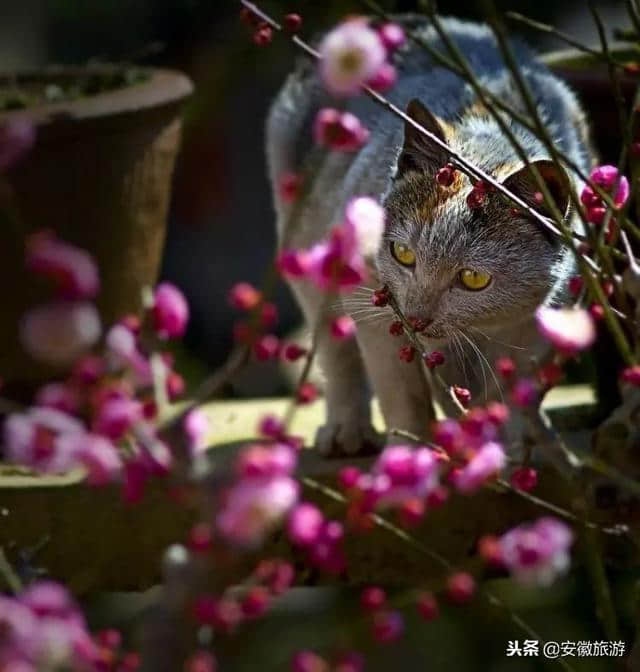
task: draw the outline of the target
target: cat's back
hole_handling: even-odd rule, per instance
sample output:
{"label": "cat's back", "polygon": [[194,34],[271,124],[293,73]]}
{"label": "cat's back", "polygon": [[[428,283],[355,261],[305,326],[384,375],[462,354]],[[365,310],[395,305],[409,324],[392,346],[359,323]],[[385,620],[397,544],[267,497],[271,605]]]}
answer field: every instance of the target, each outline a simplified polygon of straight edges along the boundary
{"label": "cat's back", "polygon": [[[331,98],[319,80],[316,64],[305,59],[288,78],[272,105],[267,124],[267,157],[278,210],[277,183],[280,175],[290,172],[298,172],[312,154],[319,151],[314,146],[311,129],[317,111],[323,107],[335,107],[352,111],[371,132],[370,140],[358,153],[346,156],[335,153],[324,161],[324,176],[320,176],[319,193],[328,194],[335,188],[335,202],[340,205],[357,188],[368,194],[382,194],[394,171],[394,164],[402,143],[403,121],[365,95],[345,100]],[[447,45],[424,17],[407,15],[395,18],[423,42],[409,40],[394,55],[393,60],[398,76],[394,87],[384,96],[403,110],[413,98],[419,99],[433,114],[456,127],[463,119],[471,130],[476,127],[469,123],[481,107],[474,89],[454,72],[440,64],[434,52],[451,61]],[[558,147],[567,153],[582,167],[587,168],[590,160],[587,129],[581,109],[573,93],[539,61],[536,54],[520,39],[511,39],[510,44],[516,61],[532,93],[537,106]],[[443,17],[440,22],[448,38],[464,56],[479,83],[504,103],[526,115],[526,108],[507,68],[492,31],[485,25]],[[495,136],[501,136],[500,130],[488,127],[493,123],[485,112],[480,113],[484,123],[477,125]],[[504,137],[499,150],[512,154]]]}

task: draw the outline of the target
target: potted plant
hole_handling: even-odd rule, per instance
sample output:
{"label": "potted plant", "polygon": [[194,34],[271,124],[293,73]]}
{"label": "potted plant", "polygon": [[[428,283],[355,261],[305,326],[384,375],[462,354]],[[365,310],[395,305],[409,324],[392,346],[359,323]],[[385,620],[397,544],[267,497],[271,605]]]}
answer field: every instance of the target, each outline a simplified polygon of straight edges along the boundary
{"label": "potted plant", "polygon": [[37,301],[41,291],[25,269],[22,260],[26,236],[35,229],[47,228],[90,251],[100,263],[102,284],[98,309],[105,324],[141,308],[141,289],[153,283],[159,273],[174,164],[180,142],[182,105],[192,91],[192,84],[184,74],[167,70],[102,66],[52,68],[0,75],[0,127],[17,120],[33,125],[35,140],[33,147],[1,176],[4,183],[0,196],[8,221],[0,228],[0,283],[11,291],[4,293],[0,342],[0,367],[7,382],[41,380],[55,372],[29,359],[18,345],[17,325],[25,307]]}

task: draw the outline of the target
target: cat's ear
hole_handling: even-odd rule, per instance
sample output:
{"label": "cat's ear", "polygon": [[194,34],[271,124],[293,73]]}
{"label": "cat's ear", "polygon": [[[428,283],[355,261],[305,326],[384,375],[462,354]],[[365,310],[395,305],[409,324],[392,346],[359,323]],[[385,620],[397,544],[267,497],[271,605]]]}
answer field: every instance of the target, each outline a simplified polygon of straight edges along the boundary
{"label": "cat's ear", "polygon": [[[404,138],[404,143],[398,159],[398,177],[408,171],[423,171],[438,170],[447,162],[447,155],[445,151],[410,123],[405,121]],[[442,141],[446,142],[444,131],[436,117],[417,99],[412,99],[407,106],[406,114],[428,131],[434,134]]]}
{"label": "cat's ear", "polygon": [[[562,167],[549,160],[539,160],[531,162],[531,165],[536,167],[545,183],[556,206],[565,218],[568,214],[570,205],[570,184],[568,176]],[[503,185],[542,214],[551,216],[551,209],[545,203],[540,201],[541,196],[537,181],[531,169],[527,166],[524,166],[510,175],[503,181]]]}

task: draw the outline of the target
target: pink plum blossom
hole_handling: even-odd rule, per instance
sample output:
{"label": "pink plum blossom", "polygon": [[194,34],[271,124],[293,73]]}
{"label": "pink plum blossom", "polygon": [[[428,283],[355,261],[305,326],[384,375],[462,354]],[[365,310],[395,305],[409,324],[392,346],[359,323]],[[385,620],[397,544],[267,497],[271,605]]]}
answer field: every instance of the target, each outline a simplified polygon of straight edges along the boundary
{"label": "pink plum blossom", "polygon": [[321,511],[315,506],[306,502],[302,502],[295,507],[290,514],[287,526],[289,537],[294,544],[304,547],[310,547],[317,542],[320,537],[324,522],[324,517]]}
{"label": "pink plum blossom", "polygon": [[84,467],[87,473],[87,482],[93,486],[101,486],[113,481],[120,473],[122,466],[122,461],[116,448],[111,441],[100,435],[88,433],[74,433],[59,436],[58,444],[61,451],[72,455],[75,463]]}
{"label": "pink plum blossom", "polygon": [[54,408],[68,414],[74,414],[80,409],[81,401],[78,392],[74,387],[68,384],[55,382],[46,384],[37,391],[35,399],[35,405],[40,406]]}
{"label": "pink plum blossom", "polygon": [[501,537],[499,542],[501,561],[513,574],[518,581],[529,584],[548,585],[559,575],[567,570],[570,562],[569,551],[573,538],[570,528],[560,520],[550,517],[544,517],[532,524],[523,524],[511,530]]}
{"label": "pink plum blossom", "polygon": [[294,505],[298,496],[298,483],[289,476],[277,476],[272,478],[250,479],[242,479],[232,486],[225,498],[224,504],[216,519],[218,531],[229,541],[237,545],[252,547],[258,545],[272,528],[277,525]]}
{"label": "pink plum blossom", "polygon": [[379,35],[385,47],[390,51],[395,51],[406,43],[406,34],[402,26],[397,23],[391,22],[387,22],[378,28]]}
{"label": "pink plum blossom", "polygon": [[360,87],[372,78],[386,60],[386,50],[380,35],[366,24],[365,20],[353,19],[344,22],[328,33],[320,44],[320,75],[329,92],[338,96],[349,96],[358,93]]}
{"label": "pink plum blossom", "polygon": [[[628,199],[630,191],[628,179],[623,175],[621,175],[616,167],[611,165],[603,165],[595,168],[590,175],[591,182],[613,195],[613,201],[616,207],[622,207]],[[607,209],[606,205],[590,183],[583,187],[580,197],[585,207],[587,221],[596,224],[601,224],[605,217]],[[615,187],[615,194],[612,193]]]}
{"label": "pink plum blossom", "polygon": [[284,250],[278,255],[277,262],[278,271],[284,276],[293,279],[305,277],[309,273],[311,266],[311,258],[309,254],[306,250]]}
{"label": "pink plum blossom", "polygon": [[356,486],[364,493],[371,506],[384,508],[399,506],[410,499],[423,499],[438,486],[438,462],[433,452],[429,448],[423,447],[414,449],[404,445],[386,447],[376,461],[369,474],[361,475]]}
{"label": "pink plum blossom", "polygon": [[73,454],[61,446],[60,437],[70,434],[84,434],[85,430],[81,422],[72,416],[52,408],[32,407],[24,413],[13,413],[6,419],[4,427],[4,443],[7,459],[12,462],[32,467],[43,472],[60,473],[70,470],[75,464]]}
{"label": "pink plum blossom", "polygon": [[58,302],[44,305],[31,309],[23,316],[20,326],[20,336],[23,347],[35,359],[56,366],[69,365],[93,346],[100,337],[101,327],[99,315],[94,305],[86,302]]}
{"label": "pink plum blossom", "polygon": [[244,450],[237,459],[236,470],[240,477],[257,478],[291,475],[297,464],[297,456],[295,450],[286,443],[277,443],[271,445],[255,444]]}
{"label": "pink plum blossom", "polygon": [[95,668],[98,650],[88,631],[80,610],[63,587],[50,581],[43,581],[31,585],[17,598],[0,597],[0,629],[3,633],[0,649],[0,666],[2,670],[21,672],[44,670],[64,669],[73,672],[82,672]]}
{"label": "pink plum blossom", "polygon": [[537,325],[540,332],[558,351],[565,355],[570,356],[590,347],[596,339],[596,331],[593,319],[588,311],[578,308],[553,308],[540,306],[535,313]]}
{"label": "pink plum blossom", "polygon": [[165,282],[157,286],[154,295],[152,314],[155,329],[160,338],[167,339],[179,338],[183,336],[186,329],[189,317],[189,309],[188,304],[182,292],[171,283]]}
{"label": "pink plum blossom", "polygon": [[370,197],[356,197],[347,204],[343,226],[333,228],[328,240],[316,244],[308,251],[310,263],[308,274],[310,278],[319,288],[327,290],[350,291],[356,286],[362,283],[366,275],[365,257],[375,253],[379,246],[384,226],[384,210]]}
{"label": "pink plum blossom", "polygon": [[35,273],[43,275],[51,279],[56,283],[58,292],[62,298],[73,299],[90,299],[96,297],[100,286],[97,266],[90,254],[84,250],[57,239],[53,233],[44,231],[31,235],[27,241],[26,262],[27,269]]}
{"label": "pink plum blossom", "polygon": [[397,80],[397,70],[392,64],[386,62],[385,61],[375,74],[368,82],[369,86],[376,91],[383,93],[391,89]]}
{"label": "pink plum blossom", "polygon": [[355,197],[349,201],[345,210],[345,225],[353,229],[357,248],[363,256],[372,256],[377,253],[381,242],[385,224],[385,210],[371,197]]}
{"label": "pink plum blossom", "polygon": [[183,420],[183,429],[187,437],[192,456],[198,454],[206,448],[207,439],[210,429],[210,421],[206,414],[201,410],[196,408],[189,411]]}
{"label": "pink plum blossom", "polygon": [[0,172],[4,171],[16,162],[27,152],[31,149],[35,142],[36,134],[34,124],[29,120],[25,118],[16,117],[0,124]]}
{"label": "pink plum blossom", "polygon": [[466,465],[453,472],[452,479],[455,486],[461,493],[471,493],[479,488],[496,475],[504,468],[506,461],[506,457],[502,446],[496,442],[488,442],[481,447],[469,460]]}
{"label": "pink plum blossom", "polygon": [[132,426],[143,419],[143,408],[142,403],[132,398],[122,397],[116,397],[105,400],[99,407],[93,423],[94,431],[116,441],[123,437],[129,430]]}
{"label": "pink plum blossom", "polygon": [[152,378],[151,365],[149,361],[139,350],[135,334],[127,327],[121,324],[115,324],[106,334],[105,342],[108,358],[111,364],[115,368],[130,368],[135,374],[138,383],[142,385],[151,384]]}
{"label": "pink plum blossom", "polygon": [[343,315],[332,320],[330,326],[330,332],[333,339],[339,341],[347,340],[353,337],[356,332],[356,325],[353,319],[347,315]]}
{"label": "pink plum blossom", "polygon": [[317,114],[313,126],[313,137],[317,144],[337,151],[348,152],[358,151],[367,141],[370,134],[357,117],[351,113],[331,108],[322,108]]}
{"label": "pink plum blossom", "polygon": [[121,459],[114,445],[108,439],[87,432],[79,421],[65,413],[52,408],[33,407],[24,413],[10,415],[5,422],[4,439],[8,459],[12,462],[29,466],[41,472],[54,473],[63,473],[81,465],[87,470],[88,482],[92,485],[102,485],[112,480],[119,474],[121,467]]}

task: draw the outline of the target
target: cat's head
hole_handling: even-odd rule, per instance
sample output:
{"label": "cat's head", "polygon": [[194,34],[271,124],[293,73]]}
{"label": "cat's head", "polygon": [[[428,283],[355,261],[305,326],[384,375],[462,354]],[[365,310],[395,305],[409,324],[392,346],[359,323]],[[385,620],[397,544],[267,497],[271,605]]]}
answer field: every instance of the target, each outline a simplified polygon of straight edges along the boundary
{"label": "cat's head", "polygon": [[[405,316],[423,320],[428,326],[425,332],[431,338],[448,338],[456,329],[487,328],[515,323],[531,314],[551,291],[558,278],[566,254],[560,243],[530,216],[519,213],[497,192],[487,194],[481,207],[470,208],[467,198],[473,186],[469,178],[457,170],[451,186],[440,186],[435,175],[449,160],[446,153],[407,122],[403,146],[398,158],[397,173],[385,201],[387,224],[376,262],[380,281],[390,288]],[[407,110],[408,115],[464,156],[468,157],[526,202],[545,214],[544,206],[539,203],[535,179],[526,166],[512,158],[514,153],[500,155],[502,145],[488,120],[470,120],[453,128],[435,117],[417,101],[412,101]],[[562,169],[534,155],[533,160],[561,212],[569,213],[568,178]]]}

